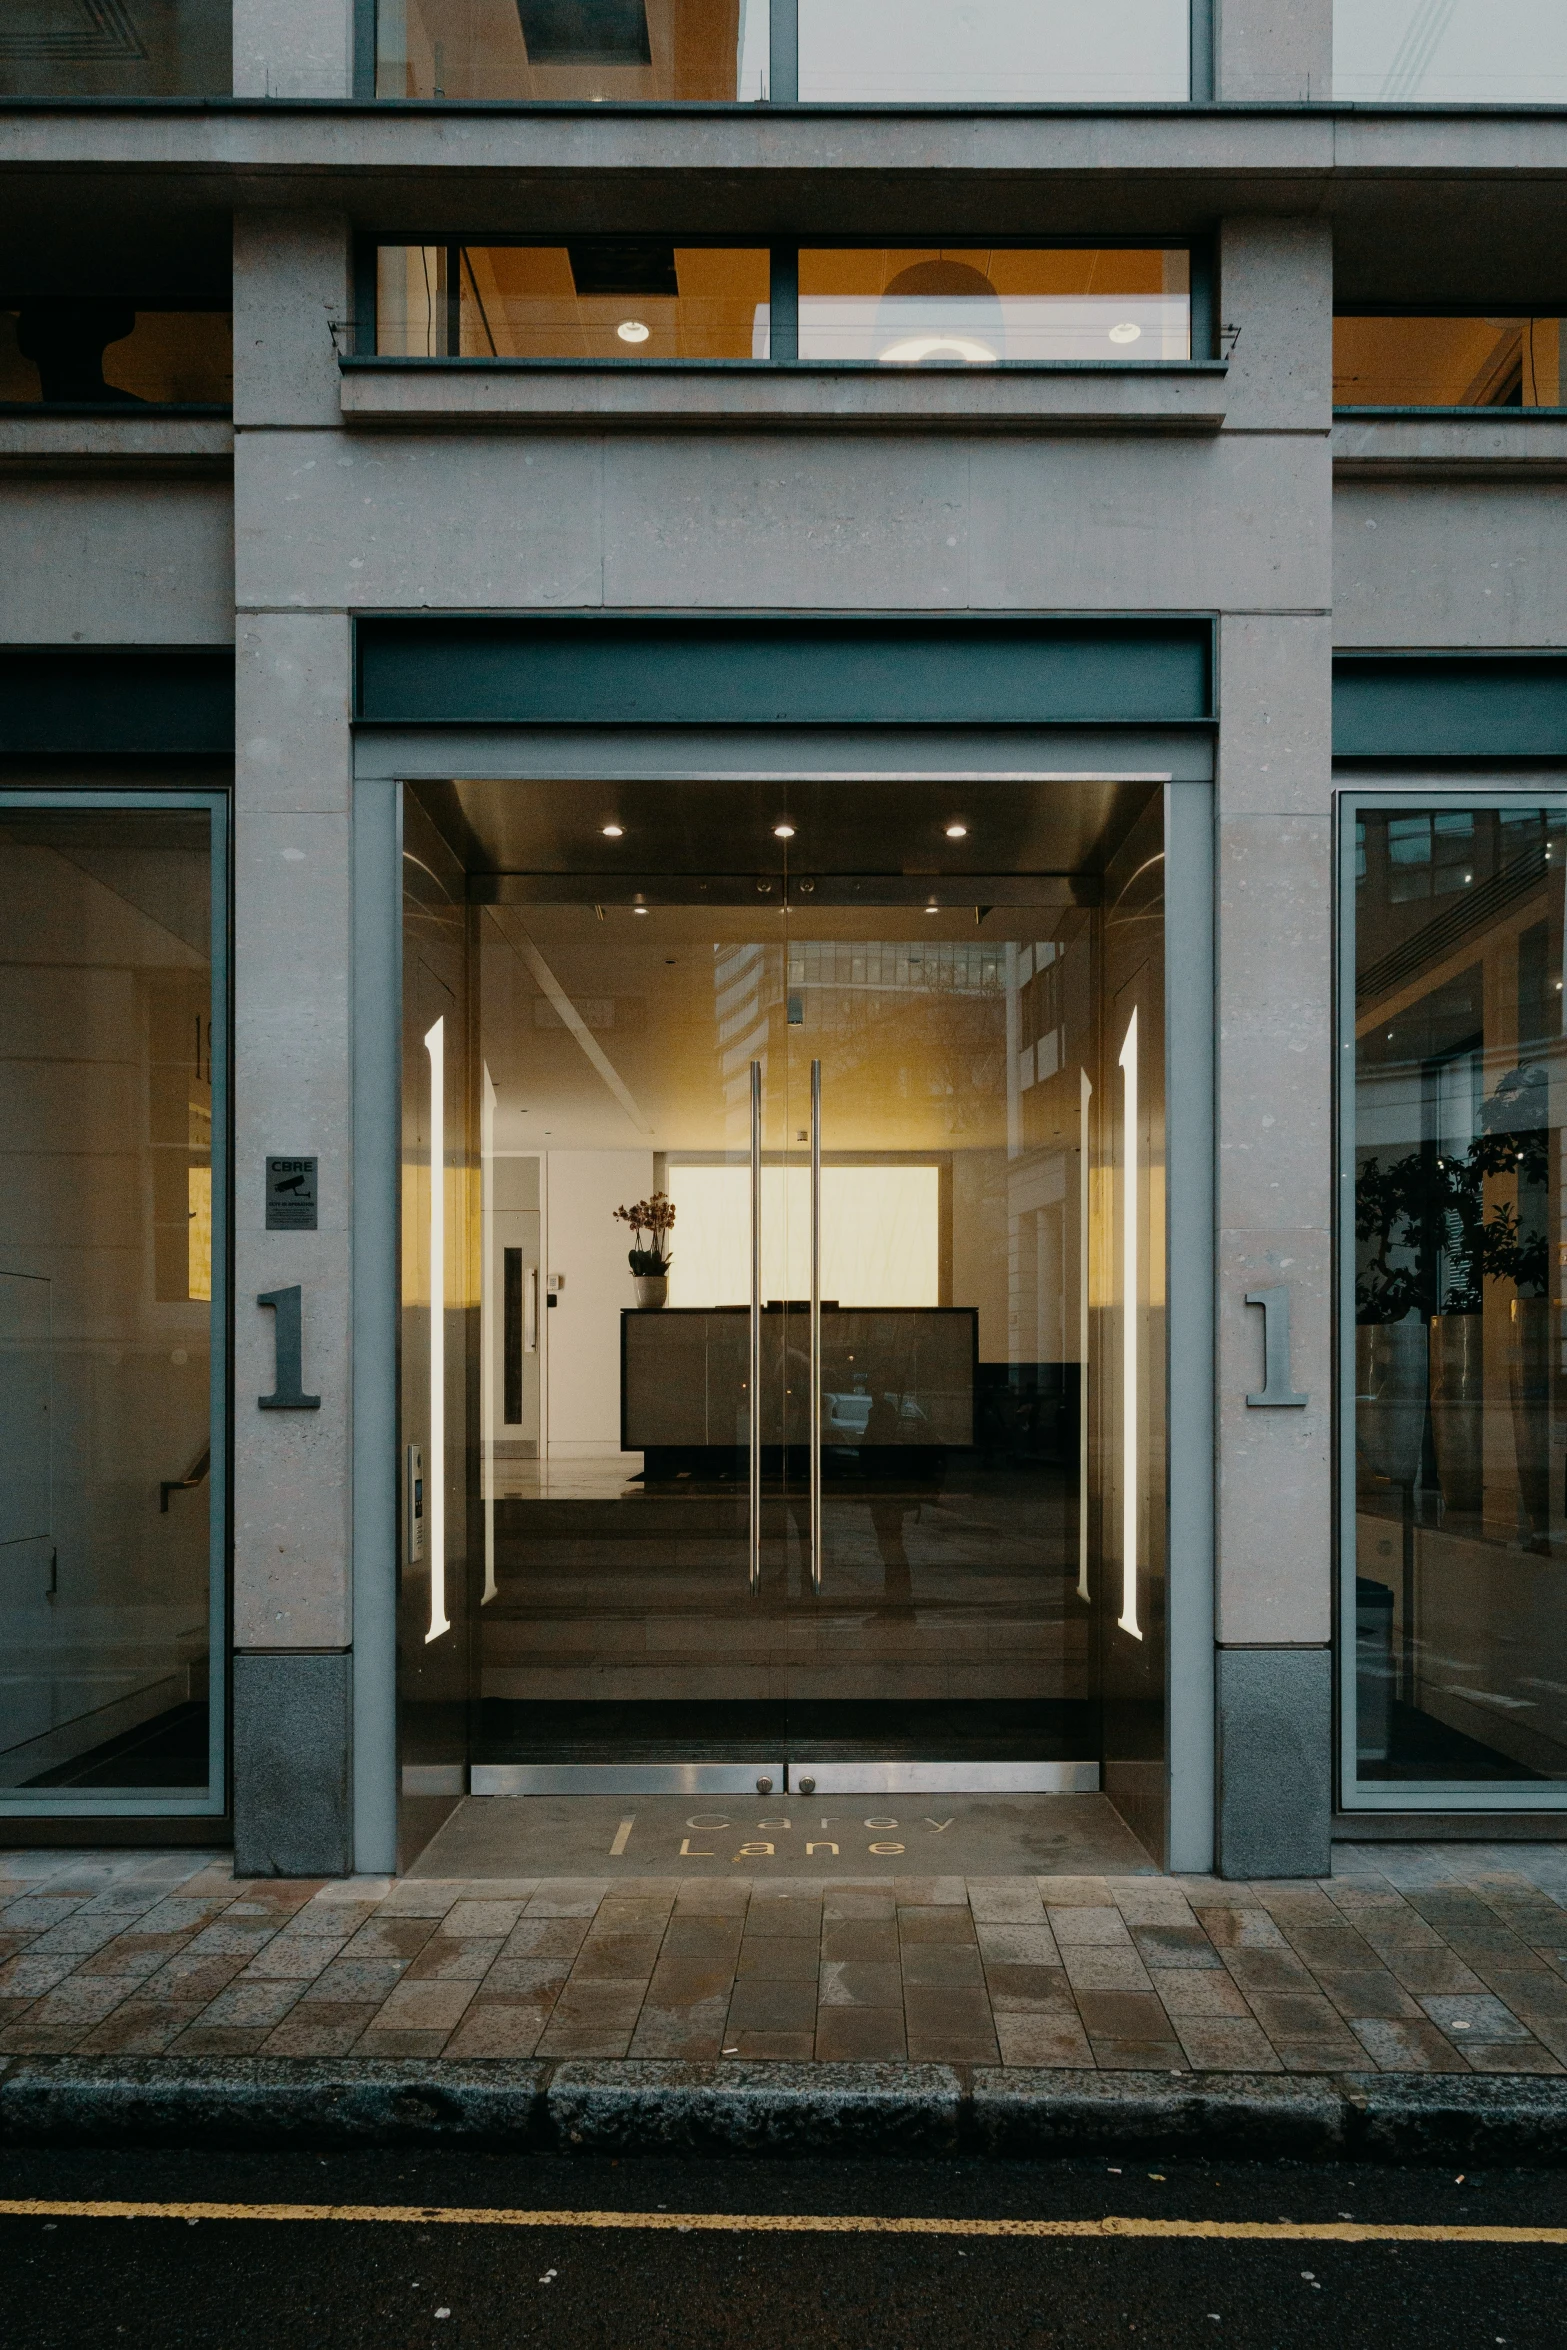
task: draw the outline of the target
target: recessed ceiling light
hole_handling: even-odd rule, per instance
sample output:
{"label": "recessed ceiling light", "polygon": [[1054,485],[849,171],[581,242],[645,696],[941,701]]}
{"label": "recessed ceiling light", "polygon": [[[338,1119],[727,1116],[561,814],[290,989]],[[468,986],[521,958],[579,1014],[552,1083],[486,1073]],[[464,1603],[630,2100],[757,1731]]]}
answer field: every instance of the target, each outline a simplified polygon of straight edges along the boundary
{"label": "recessed ceiling light", "polygon": [[925,910],[928,915],[933,915],[939,912],[939,908],[935,903],[927,904]]}
{"label": "recessed ceiling light", "polygon": [[791,823],[780,823],[773,828],[775,838],[782,840],[788,840],[795,837],[795,829]]}
{"label": "recessed ceiling light", "polygon": [[644,323],[637,320],[625,320],[617,328],[617,337],[627,344],[639,345],[646,342],[650,337],[651,329]]}
{"label": "recessed ceiling light", "polygon": [[1117,344],[1122,345],[1133,343],[1141,338],[1142,329],[1138,324],[1128,321],[1112,326],[1108,331],[1108,339]]}
{"label": "recessed ceiling light", "polygon": [[610,822],[601,827],[602,836],[611,839],[618,839],[623,837],[623,829],[618,823]]}
{"label": "recessed ceiling light", "polygon": [[645,916],[648,912],[648,908],[644,905],[639,904],[633,907],[633,912],[639,916]]}
{"label": "recessed ceiling light", "polygon": [[967,837],[968,829],[966,823],[955,821],[945,827],[946,838],[956,840]]}

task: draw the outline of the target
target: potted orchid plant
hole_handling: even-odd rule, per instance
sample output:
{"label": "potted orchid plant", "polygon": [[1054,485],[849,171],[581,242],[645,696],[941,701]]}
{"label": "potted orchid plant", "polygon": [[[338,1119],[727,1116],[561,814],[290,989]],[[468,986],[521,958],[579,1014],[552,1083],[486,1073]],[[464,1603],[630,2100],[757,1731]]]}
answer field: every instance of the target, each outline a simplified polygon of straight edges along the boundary
{"label": "potted orchid plant", "polygon": [[676,1219],[676,1207],[664,1192],[656,1191],[646,1200],[613,1210],[614,1219],[630,1227],[633,1242],[627,1257],[633,1280],[639,1309],[661,1309],[667,1301],[668,1273],[671,1260],[667,1238]]}

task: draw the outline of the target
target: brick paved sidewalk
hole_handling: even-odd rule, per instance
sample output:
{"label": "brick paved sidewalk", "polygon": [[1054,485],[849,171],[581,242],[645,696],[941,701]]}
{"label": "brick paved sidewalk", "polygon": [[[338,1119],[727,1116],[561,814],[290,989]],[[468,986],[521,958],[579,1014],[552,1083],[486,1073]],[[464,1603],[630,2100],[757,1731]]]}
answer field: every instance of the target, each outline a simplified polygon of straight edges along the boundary
{"label": "brick paved sidewalk", "polygon": [[677,1879],[235,1881],[226,1858],[185,1854],[0,1853],[0,2054],[200,2055],[878,2060],[1205,2071],[1562,2073],[1567,2055],[1567,1847],[1344,1847],[1329,1881],[1247,1885],[1194,1878],[921,1878],[825,1884]]}

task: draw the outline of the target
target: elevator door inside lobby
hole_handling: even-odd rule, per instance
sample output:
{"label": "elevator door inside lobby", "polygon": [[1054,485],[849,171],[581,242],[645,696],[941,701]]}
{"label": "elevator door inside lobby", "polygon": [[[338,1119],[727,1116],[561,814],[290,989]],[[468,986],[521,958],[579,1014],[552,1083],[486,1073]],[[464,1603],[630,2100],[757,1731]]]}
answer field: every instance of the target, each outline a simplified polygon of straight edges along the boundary
{"label": "elevator door inside lobby", "polygon": [[[1106,1740],[1153,1763],[1161,1752],[1163,1546],[1162,795],[1156,784],[887,781],[487,783],[408,787],[404,832],[417,909],[405,946],[405,1089],[431,1091],[424,1116],[405,1114],[404,1523],[405,1783],[433,1793],[455,1734],[450,1693],[467,1669],[466,1760],[472,1792],[1096,1789]],[[433,877],[442,875],[466,969],[445,1019],[433,1017],[428,945]],[[663,1288],[634,1278],[631,1247],[668,1251]],[[434,1777],[409,1780],[407,1756],[436,1757]]]}

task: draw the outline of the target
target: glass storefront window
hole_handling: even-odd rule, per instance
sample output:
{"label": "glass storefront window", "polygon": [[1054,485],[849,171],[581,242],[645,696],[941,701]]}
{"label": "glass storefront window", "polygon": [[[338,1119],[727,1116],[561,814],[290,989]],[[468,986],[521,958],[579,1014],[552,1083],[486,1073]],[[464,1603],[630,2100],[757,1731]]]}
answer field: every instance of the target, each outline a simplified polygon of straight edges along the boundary
{"label": "glass storefront window", "polygon": [[1184,250],[867,249],[803,250],[799,257],[799,354],[802,359],[872,360],[893,364],[972,362],[1185,359],[1191,355],[1190,255]]}
{"label": "glass storefront window", "polygon": [[377,352],[388,356],[622,359],[763,359],[769,356],[769,255],[766,249],[683,248],[649,242],[600,240],[573,246],[382,247],[377,256]]}
{"label": "glass storefront window", "polygon": [[799,97],[806,101],[935,104],[1131,103],[1187,100],[1191,81],[1189,0],[1108,0],[1105,6],[1086,6],[1079,0],[926,0],[799,0]]}
{"label": "glass storefront window", "polygon": [[1356,315],[1334,319],[1334,406],[1551,408],[1562,406],[1567,323],[1556,317]]}
{"label": "glass storefront window", "polygon": [[1339,101],[1427,103],[1561,103],[1567,96],[1567,17],[1557,0],[1428,0],[1335,0],[1333,34],[1333,97]]}
{"label": "glass storefront window", "polygon": [[667,101],[757,101],[766,95],[769,32],[767,0],[378,0],[376,97],[462,100]]}
{"label": "glass storefront window", "polygon": [[0,1814],[222,1812],[226,1197],[225,891],[212,885],[223,868],[223,801],[215,795],[141,795],[140,804],[0,793],[0,881],[7,910],[7,946],[0,986],[0,1572]]}
{"label": "glass storefront window", "polygon": [[9,0],[0,23],[0,98],[82,97],[147,98],[187,95],[221,96],[231,90],[231,0],[94,0],[90,6],[68,0]]}
{"label": "glass storefront window", "polygon": [[1567,1605],[1560,1574],[1567,1551],[1567,1370],[1560,1294],[1567,1257],[1563,1132],[1567,801],[1476,795],[1361,801],[1346,836],[1345,892],[1353,941],[1344,972],[1354,1071],[1344,1106],[1345,1166],[1354,1194],[1343,1237],[1345,1376],[1354,1400],[1347,1437],[1341,1656],[1345,1794],[1360,1805],[1557,1802],[1567,1771]]}
{"label": "glass storefront window", "polygon": [[0,402],[84,405],[232,405],[232,314],[226,311],[144,310],[129,300],[41,298],[0,303]]}

